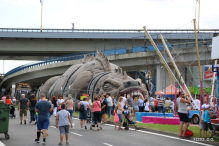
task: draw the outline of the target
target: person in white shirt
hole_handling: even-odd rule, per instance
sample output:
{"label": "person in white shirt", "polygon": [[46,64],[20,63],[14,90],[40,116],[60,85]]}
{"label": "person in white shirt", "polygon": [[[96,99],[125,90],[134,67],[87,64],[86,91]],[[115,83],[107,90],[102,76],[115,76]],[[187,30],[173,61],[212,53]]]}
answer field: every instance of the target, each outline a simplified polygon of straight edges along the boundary
{"label": "person in white shirt", "polygon": [[124,109],[127,109],[125,102],[126,104],[126,94],[124,94],[123,97],[123,103]]}
{"label": "person in white shirt", "polygon": [[[92,101],[89,95],[87,97],[89,105],[90,105],[91,109],[92,109],[92,105],[93,105]],[[90,109],[88,107],[87,112],[89,114],[91,114],[92,111],[88,110]]]}
{"label": "person in white shirt", "polygon": [[199,97],[195,97],[197,98],[194,100],[193,100],[196,105],[196,108],[194,105],[194,108],[193,106],[194,110],[200,110],[200,102]]}
{"label": "person in white shirt", "polygon": [[174,103],[174,98],[172,98],[170,102],[170,105],[172,113],[174,113],[175,104]]}
{"label": "person in white shirt", "polygon": [[108,106],[108,117],[109,117],[108,121],[112,120],[111,119],[111,112],[113,104],[112,102],[112,98],[110,97],[110,93],[108,93],[106,94]]}
{"label": "person in white shirt", "polygon": [[147,98],[146,100],[145,98],[144,108],[145,106],[144,110],[145,112],[149,112],[150,110],[150,106],[149,108],[150,105]]}

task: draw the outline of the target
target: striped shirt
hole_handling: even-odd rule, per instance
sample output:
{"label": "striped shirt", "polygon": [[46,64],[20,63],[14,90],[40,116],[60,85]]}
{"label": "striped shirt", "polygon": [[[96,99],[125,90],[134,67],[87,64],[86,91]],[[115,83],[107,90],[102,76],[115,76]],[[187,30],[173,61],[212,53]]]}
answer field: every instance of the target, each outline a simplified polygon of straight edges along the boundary
{"label": "striped shirt", "polygon": [[164,103],[160,103],[160,101],[165,101],[165,98],[163,97],[158,96],[160,97],[157,98],[158,102],[158,106],[164,106]]}

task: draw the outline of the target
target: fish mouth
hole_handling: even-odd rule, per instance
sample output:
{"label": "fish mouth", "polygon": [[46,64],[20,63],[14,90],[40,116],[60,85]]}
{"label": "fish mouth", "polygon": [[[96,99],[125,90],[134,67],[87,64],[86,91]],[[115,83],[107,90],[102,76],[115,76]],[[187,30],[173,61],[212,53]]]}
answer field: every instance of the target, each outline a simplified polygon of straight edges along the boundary
{"label": "fish mouth", "polygon": [[134,97],[136,95],[140,95],[140,92],[143,96],[144,99],[146,96],[146,92],[148,92],[142,89],[143,88],[135,87],[129,87],[131,88],[127,88],[119,92],[117,99],[118,101],[118,98],[124,94],[127,94],[125,95],[132,93],[133,93]]}

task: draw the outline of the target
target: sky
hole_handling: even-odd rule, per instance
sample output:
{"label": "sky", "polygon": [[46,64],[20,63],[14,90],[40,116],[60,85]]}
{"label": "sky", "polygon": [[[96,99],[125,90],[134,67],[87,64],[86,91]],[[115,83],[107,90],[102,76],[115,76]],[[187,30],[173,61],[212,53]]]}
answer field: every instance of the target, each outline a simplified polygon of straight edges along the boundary
{"label": "sky", "polygon": [[[43,28],[60,28],[71,29],[72,25],[71,23],[75,23],[75,29],[140,29],[145,26],[149,29],[193,29],[193,26],[191,22],[195,17],[195,8],[196,0],[123,0],[43,0]],[[41,5],[40,0],[0,0],[0,28],[40,28],[41,22]],[[200,13],[200,29],[219,29],[219,14],[217,11],[219,3],[219,0],[201,0]],[[28,61],[4,61],[4,72],[7,72],[15,67],[30,62]],[[3,62],[0,58],[0,73],[3,73]]]}

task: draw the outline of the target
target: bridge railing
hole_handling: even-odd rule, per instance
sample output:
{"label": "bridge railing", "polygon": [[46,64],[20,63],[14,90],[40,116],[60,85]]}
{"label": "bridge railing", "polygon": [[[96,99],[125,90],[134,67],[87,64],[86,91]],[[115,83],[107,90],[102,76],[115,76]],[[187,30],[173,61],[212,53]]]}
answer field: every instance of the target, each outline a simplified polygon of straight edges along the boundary
{"label": "bridge railing", "polygon": [[[143,33],[145,32],[141,29],[41,29],[43,30],[36,28],[0,28],[0,32],[28,32],[43,33],[41,32],[48,33]],[[192,29],[148,29],[148,32],[151,33],[194,33],[194,30]],[[200,31],[198,32],[205,33],[219,33],[219,29],[200,29]]]}
{"label": "bridge railing", "polygon": [[[95,55],[96,51],[92,51],[92,52],[81,53],[73,54],[62,56],[51,58],[40,61],[38,61],[23,65],[15,68],[11,70],[4,75],[4,77],[6,77],[10,75],[19,71],[27,69],[36,67],[50,64],[57,63],[74,60],[82,59],[84,56],[85,55],[91,55],[89,56]],[[104,52],[107,56],[110,55],[116,55],[128,53],[143,52],[151,51],[155,51],[153,47],[154,46],[126,46],[126,48],[114,48],[105,50],[101,50],[101,52]],[[168,44],[168,46],[171,50],[172,47],[176,48],[178,47],[179,49],[182,44],[184,48],[193,47],[195,46],[195,42],[191,42],[189,43],[184,43],[172,44]],[[207,40],[209,41],[201,41],[199,42],[199,46],[207,46],[211,45],[211,40]],[[158,45],[159,50],[163,50],[164,49],[163,45]],[[132,49],[127,49],[130,48]]]}

